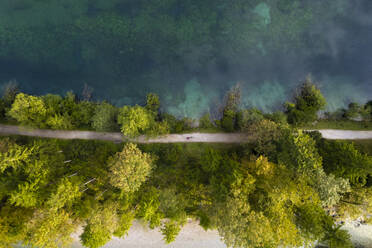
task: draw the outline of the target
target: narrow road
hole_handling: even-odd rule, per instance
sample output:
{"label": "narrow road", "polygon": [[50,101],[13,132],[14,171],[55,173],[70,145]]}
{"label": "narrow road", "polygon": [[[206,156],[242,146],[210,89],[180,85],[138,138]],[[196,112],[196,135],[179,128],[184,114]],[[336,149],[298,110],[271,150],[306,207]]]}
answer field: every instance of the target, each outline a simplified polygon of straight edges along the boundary
{"label": "narrow road", "polygon": [[[18,135],[38,137],[48,138],[69,139],[103,140],[117,142],[121,142],[125,139],[122,134],[118,132],[106,132],[84,131],[49,130],[43,129],[36,129],[19,126],[0,124],[0,134],[5,135]],[[133,142],[144,143],[190,143],[194,142],[213,143],[242,143],[251,141],[250,137],[243,133],[200,133],[179,134],[170,134],[154,138],[148,138],[144,136],[141,136],[135,139],[128,139]],[[325,139],[348,139],[352,140],[357,139],[372,139],[372,131],[359,131],[339,130],[326,129],[322,130],[318,130]]]}

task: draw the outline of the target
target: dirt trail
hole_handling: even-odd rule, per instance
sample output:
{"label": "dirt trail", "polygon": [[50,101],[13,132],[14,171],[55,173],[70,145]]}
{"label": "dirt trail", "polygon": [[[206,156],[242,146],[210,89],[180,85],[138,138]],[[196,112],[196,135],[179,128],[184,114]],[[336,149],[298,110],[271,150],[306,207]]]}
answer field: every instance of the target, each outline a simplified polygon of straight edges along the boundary
{"label": "dirt trail", "polygon": [[[19,126],[0,124],[0,134],[7,135],[18,135],[49,138],[68,139],[103,140],[117,142],[121,142],[125,139],[122,134],[118,132],[106,132],[84,131],[51,130],[41,129],[36,129]],[[154,138],[148,138],[144,136],[141,136],[135,139],[130,139],[130,141],[141,143],[174,143],[187,142],[192,143],[192,142],[215,143],[240,143],[250,141],[247,135],[240,133],[190,133],[188,134],[171,134]]]}
{"label": "dirt trail", "polygon": [[[43,129],[36,129],[19,126],[0,124],[0,134],[7,135],[18,135],[49,138],[68,139],[103,140],[117,142],[121,142],[125,139],[120,132],[106,132],[84,131],[49,130]],[[179,134],[171,134],[154,138],[148,138],[144,136],[141,136],[135,139],[131,139],[130,141],[141,143],[191,143],[195,142],[210,143],[240,143],[249,142],[252,138],[242,133],[203,133],[195,132],[197,133]],[[329,139],[372,139],[372,131],[363,131],[341,130],[323,129],[325,130],[318,130],[324,138]]]}

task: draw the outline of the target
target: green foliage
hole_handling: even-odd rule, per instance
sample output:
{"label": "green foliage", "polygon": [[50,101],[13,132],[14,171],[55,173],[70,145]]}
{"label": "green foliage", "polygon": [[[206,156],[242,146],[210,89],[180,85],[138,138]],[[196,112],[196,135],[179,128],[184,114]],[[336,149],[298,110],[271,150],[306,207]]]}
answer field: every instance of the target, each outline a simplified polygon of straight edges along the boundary
{"label": "green foliage", "polygon": [[154,123],[154,115],[147,110],[143,107],[137,105],[133,107],[125,106],[120,109],[118,117],[118,122],[121,126],[121,132],[126,136],[131,137],[135,137],[146,132],[150,128],[152,123]]}
{"label": "green foliage", "polygon": [[294,99],[294,103],[286,103],[286,111],[288,115],[288,122],[292,124],[297,124],[313,122],[317,119],[317,112],[325,107],[326,101],[324,97],[321,93],[319,89],[314,85],[310,76],[308,76],[305,81],[302,85]]}
{"label": "green foliage", "polygon": [[81,193],[78,185],[70,180],[66,178],[62,178],[60,182],[58,184],[56,191],[52,193],[46,204],[49,208],[52,211],[56,211],[61,208],[65,207],[66,205],[71,207],[71,205],[81,197]]}
{"label": "green foliage", "polygon": [[372,158],[369,156],[361,153],[355,148],[354,144],[344,141],[333,141],[321,139],[317,142],[317,146],[319,153],[323,158],[324,168],[327,173],[331,173],[337,176],[342,177],[349,180],[352,184],[364,186],[367,182],[367,178],[372,174]]}
{"label": "green foliage", "polygon": [[71,233],[76,230],[76,226],[73,222],[69,214],[62,210],[55,212],[39,211],[34,211],[33,219],[28,222],[27,233],[25,244],[39,247],[56,248],[63,246],[69,246],[72,242]]}
{"label": "green foliage", "polygon": [[222,119],[221,120],[221,126],[225,131],[229,132],[233,132],[235,127],[236,116],[236,112],[235,112],[232,110],[224,110]]}
{"label": "green foliage", "polygon": [[11,80],[4,86],[3,91],[2,100],[4,104],[4,107],[8,109],[9,108],[10,108],[13,103],[15,99],[17,94],[19,93],[19,89],[17,81],[13,80]]}
{"label": "green foliage", "polygon": [[30,158],[33,152],[33,147],[29,148],[20,146],[8,140],[1,140],[0,164],[0,172],[2,173],[9,167],[15,169],[16,169],[24,164],[22,163],[29,162]]}
{"label": "green foliage", "polygon": [[332,221],[333,220],[329,220],[329,222],[325,224],[325,236],[322,240],[327,244],[329,248],[353,248],[354,246],[351,241],[350,238],[350,234],[345,230],[339,229],[343,226],[339,225],[335,225]]}
{"label": "green foliage", "polygon": [[237,116],[237,128],[240,130],[245,132],[250,131],[251,127],[256,124],[257,124],[263,120],[264,118],[264,114],[263,116],[262,112],[257,109],[253,108],[254,109],[248,109],[240,111]]}
{"label": "green foliage", "polygon": [[340,219],[342,220],[346,218],[357,219],[361,217],[368,222],[368,215],[372,210],[372,187],[364,187],[356,186],[351,188],[351,191],[345,194],[337,206],[337,213]]}
{"label": "green foliage", "polygon": [[296,217],[296,223],[301,229],[302,234],[306,239],[311,240],[321,240],[325,235],[324,223],[329,221],[329,218],[332,222],[332,218],[326,214],[325,210],[318,205],[309,203],[300,205],[295,209]]}
{"label": "green foliage", "polygon": [[135,217],[135,215],[132,211],[128,211],[126,212],[121,214],[121,215],[118,222],[118,228],[114,231],[113,235],[119,237],[123,238],[128,232],[130,228]]}
{"label": "green foliage", "polygon": [[177,223],[171,222],[166,222],[162,228],[161,227],[161,231],[164,237],[165,242],[168,244],[172,242],[176,239],[176,237],[179,233],[181,229],[179,225]]}
{"label": "green foliage", "polygon": [[46,107],[44,103],[40,98],[22,93],[18,93],[16,97],[8,114],[11,117],[15,119],[22,124],[29,125],[43,125],[44,122],[47,115],[47,111]]}
{"label": "green foliage", "polygon": [[117,121],[117,117],[118,111],[115,107],[108,103],[104,102],[103,102],[96,107],[95,112],[93,116],[92,123],[92,127],[97,131],[114,131],[118,129]]}
{"label": "green foliage", "polygon": [[220,152],[211,148],[207,148],[205,152],[203,154],[200,162],[204,171],[207,172],[214,172],[218,169],[223,158]]}
{"label": "green foliage", "polygon": [[7,115],[17,120],[19,123],[36,127],[58,129],[72,129],[78,127],[88,128],[90,127],[95,108],[95,104],[87,101],[77,102],[75,96],[72,92],[68,92],[65,98],[63,98],[57,95],[49,94],[40,97],[28,95],[20,92],[16,97],[12,106]]}
{"label": "green foliage", "polygon": [[226,244],[231,247],[263,247],[296,246],[301,245],[304,239],[300,234],[295,223],[293,221],[293,212],[295,207],[305,202],[309,203],[313,202],[317,202],[316,194],[311,188],[290,179],[291,172],[283,167],[268,162],[266,158],[261,157],[254,162],[250,162],[241,165],[238,171],[232,171],[236,179],[232,182],[229,196],[222,206],[218,206],[218,220],[217,225],[219,233],[223,238]]}
{"label": "green foliage", "polygon": [[160,205],[159,198],[159,193],[157,189],[152,187],[151,188],[144,191],[140,196],[137,217],[141,218],[149,223],[150,228],[153,229],[161,225],[161,219],[163,218],[163,214],[161,213],[159,209]]}
{"label": "green foliage", "polygon": [[362,109],[362,105],[361,107],[360,104],[353,102],[348,105],[348,108],[345,113],[345,117],[348,119],[354,119],[359,117]]}
{"label": "green foliage", "polygon": [[148,93],[146,99],[146,108],[150,111],[156,115],[158,114],[160,105],[159,96],[153,93]]}
{"label": "green foliage", "polygon": [[0,99],[0,120],[3,120],[5,117],[6,112],[6,108],[5,103],[3,99]]}
{"label": "green foliage", "polygon": [[52,129],[57,129],[61,130],[66,129],[66,130],[71,129],[73,129],[73,124],[72,124],[70,119],[69,116],[63,115],[56,115],[48,117],[46,124]]}
{"label": "green foliage", "polygon": [[223,109],[223,115],[221,121],[221,127],[227,131],[230,132],[234,131],[236,127],[237,118],[237,114],[240,102],[241,92],[239,83],[232,88],[228,91],[225,97],[225,103]]}
{"label": "green foliage", "polygon": [[102,246],[106,244],[110,240],[112,235],[118,224],[117,215],[116,213],[117,209],[116,205],[109,202],[100,208],[95,210],[95,211],[88,221],[87,225],[84,227],[84,231],[80,237],[83,245],[90,248],[97,248]]}
{"label": "green foliage", "polygon": [[130,143],[125,145],[123,149],[120,153],[116,153],[108,162],[110,173],[110,181],[111,185],[120,189],[124,192],[129,193],[137,191],[140,187],[142,183],[146,181],[150,174],[153,166],[153,159],[149,154],[143,153],[139,150],[135,144]]}
{"label": "green foliage", "polygon": [[[153,144],[136,146],[131,144],[122,145],[96,141],[60,140],[47,140],[35,142],[30,138],[0,139],[0,153],[6,161],[15,161],[6,166],[0,176],[0,197],[4,205],[0,210],[0,238],[5,235],[6,239],[0,239],[3,243],[21,240],[27,244],[49,247],[66,246],[70,240],[70,236],[81,222],[85,224],[81,240],[86,247],[100,247],[110,240],[113,235],[122,237],[126,235],[134,218],[148,222],[150,228],[160,227],[166,242],[173,241],[188,218],[198,218],[204,228],[217,229],[227,245],[234,247],[268,247],[308,245],[315,240],[323,240],[328,243],[347,238],[343,233],[336,230],[336,226],[329,226],[334,220],[324,211],[323,207],[334,206],[346,216],[348,212],[357,214],[371,206],[369,193],[363,189],[346,192],[346,181],[327,174],[322,170],[322,162],[314,143],[308,134],[291,130],[288,126],[278,124],[268,120],[264,120],[252,126],[268,131],[261,148],[269,147],[270,155],[269,159],[252,155],[253,144],[247,147],[194,144]],[[33,151],[24,157],[10,150]],[[23,221],[19,222],[15,215],[22,215]]]}
{"label": "green foliage", "polygon": [[287,124],[287,117],[284,113],[280,111],[278,111],[268,114],[265,115],[266,118],[278,124],[282,124],[283,125]]}
{"label": "green foliage", "polygon": [[199,127],[202,128],[208,129],[213,128],[215,127],[210,117],[210,114],[208,113],[204,115],[199,119]]}
{"label": "green foliage", "polygon": [[72,124],[77,127],[87,127],[87,128],[91,127],[91,123],[95,112],[95,103],[86,101],[81,101],[76,104],[73,111],[70,114],[72,120]]}
{"label": "green foliage", "polygon": [[3,206],[0,210],[0,247],[11,247],[13,244],[25,239],[26,233],[26,225],[30,218],[32,213],[32,211],[22,208],[6,205],[8,206]]}

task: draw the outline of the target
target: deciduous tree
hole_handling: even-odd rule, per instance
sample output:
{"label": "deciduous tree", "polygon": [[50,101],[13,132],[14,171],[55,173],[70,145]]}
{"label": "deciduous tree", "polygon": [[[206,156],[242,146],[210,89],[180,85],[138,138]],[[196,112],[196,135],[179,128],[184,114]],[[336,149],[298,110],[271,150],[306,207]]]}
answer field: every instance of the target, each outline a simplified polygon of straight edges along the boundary
{"label": "deciduous tree", "polygon": [[130,137],[135,137],[146,132],[150,128],[152,123],[154,123],[154,115],[143,107],[137,105],[133,107],[126,106],[122,107],[119,111],[118,122],[121,126],[121,130],[124,135]]}
{"label": "deciduous tree", "polygon": [[8,114],[11,117],[15,119],[21,123],[24,124],[42,127],[45,126],[45,119],[47,115],[47,110],[45,105],[42,99],[38,97],[29,95],[23,93],[19,93],[16,97]]}
{"label": "deciduous tree", "polygon": [[288,116],[288,121],[292,124],[298,124],[311,122],[316,120],[318,111],[324,108],[326,104],[326,100],[319,90],[312,81],[311,77],[309,75],[305,80],[305,81],[300,88],[298,93],[294,96],[294,103],[286,103],[287,112]]}
{"label": "deciduous tree", "polygon": [[106,102],[103,102],[96,107],[93,117],[92,122],[92,126],[95,130],[100,131],[115,131],[118,127],[117,122],[116,124],[118,111],[117,108]]}
{"label": "deciduous tree", "polygon": [[110,172],[110,182],[113,186],[118,188],[127,193],[134,192],[138,190],[142,183],[146,181],[150,174],[153,166],[153,159],[148,153],[143,153],[139,150],[135,144],[130,143],[125,145],[123,149],[120,153],[116,153],[113,157],[111,157],[108,163]]}

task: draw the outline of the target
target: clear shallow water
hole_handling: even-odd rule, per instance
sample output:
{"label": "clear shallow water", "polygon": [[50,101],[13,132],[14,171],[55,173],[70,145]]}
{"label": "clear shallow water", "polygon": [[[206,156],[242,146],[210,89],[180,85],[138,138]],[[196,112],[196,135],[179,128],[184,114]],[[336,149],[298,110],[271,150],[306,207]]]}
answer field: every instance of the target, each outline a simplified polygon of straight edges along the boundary
{"label": "clear shallow water", "polygon": [[0,85],[11,79],[16,79],[24,91],[34,94],[61,93],[71,90],[80,93],[85,82],[94,88],[95,99],[106,99],[117,105],[143,103],[146,93],[150,91],[158,93],[165,109],[178,116],[197,117],[207,111],[215,111],[221,103],[224,93],[237,82],[241,85],[244,105],[257,107],[266,111],[278,109],[285,100],[291,97],[293,90],[310,72],[328,99],[328,110],[334,110],[352,101],[364,102],[372,98],[372,0],[351,1],[347,0],[205,0],[79,0],[1,0],[0,5]]}

